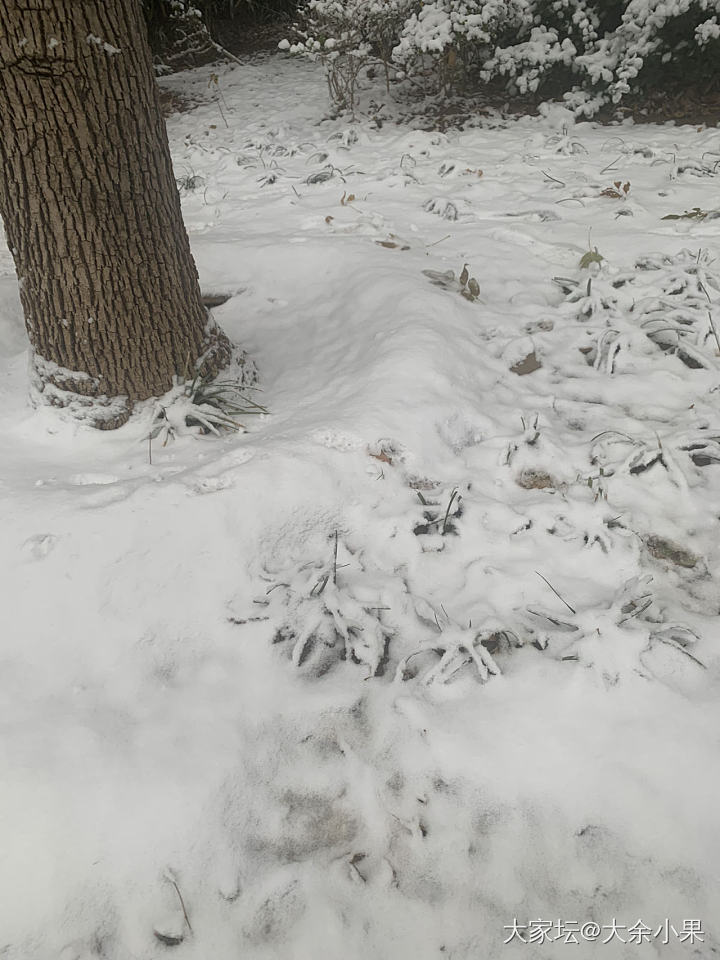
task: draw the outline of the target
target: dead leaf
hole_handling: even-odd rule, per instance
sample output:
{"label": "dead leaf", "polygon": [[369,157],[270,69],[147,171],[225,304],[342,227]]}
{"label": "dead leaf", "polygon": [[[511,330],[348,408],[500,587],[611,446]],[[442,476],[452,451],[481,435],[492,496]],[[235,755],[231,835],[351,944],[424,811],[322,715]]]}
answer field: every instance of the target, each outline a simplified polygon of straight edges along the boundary
{"label": "dead leaf", "polygon": [[605,259],[599,252],[597,247],[595,247],[594,251],[588,250],[579,261],[579,265],[581,269],[588,269],[592,263],[600,263]]}
{"label": "dead leaf", "polygon": [[546,472],[530,468],[522,471],[516,481],[517,484],[524,489],[556,489],[557,483],[553,477]]}
{"label": "dead leaf", "polygon": [[649,552],[655,559],[662,560],[667,560],[679,566],[687,568],[694,568],[699,561],[698,557],[688,550],[662,537],[652,535],[645,540],[645,544]]}
{"label": "dead leaf", "polygon": [[534,351],[533,351],[522,360],[510,367],[511,372],[521,376],[530,374],[541,368],[542,364],[538,360]]}
{"label": "dead leaf", "polygon": [[696,207],[691,211],[685,211],[682,215],[674,214],[670,214],[660,218],[664,220],[695,219],[701,221],[705,219],[708,215],[708,211],[703,211],[700,207]]}
{"label": "dead leaf", "polygon": [[330,215],[329,215],[325,217],[325,221],[328,225],[329,224],[334,220],[334,217]]}
{"label": "dead leaf", "polygon": [[398,244],[392,241],[374,241],[378,244],[386,248],[394,249],[398,247]]}
{"label": "dead leaf", "polygon": [[450,270],[443,272],[427,269],[423,269],[421,272],[430,279],[431,283],[434,285],[442,287],[449,290],[456,281],[454,271]]}
{"label": "dead leaf", "polygon": [[631,187],[629,180],[623,184],[622,181],[615,181],[613,185],[608,187],[601,191],[600,196],[601,196],[613,199],[622,199],[627,196]]}
{"label": "dead leaf", "polygon": [[224,294],[220,293],[216,294],[209,294],[202,294],[202,301],[204,306],[209,309],[217,307],[225,303],[231,298],[231,294]]}
{"label": "dead leaf", "polygon": [[333,176],[334,170],[333,165],[328,165],[321,170],[309,176],[305,182],[310,185],[325,182]]}
{"label": "dead leaf", "polygon": [[179,931],[166,931],[163,929],[155,928],[153,931],[155,937],[158,941],[166,946],[176,946],[182,943],[184,939],[184,934]]}
{"label": "dead leaf", "polygon": [[389,456],[383,451],[379,453],[373,453],[368,450],[369,456],[379,461],[392,465],[394,460]]}

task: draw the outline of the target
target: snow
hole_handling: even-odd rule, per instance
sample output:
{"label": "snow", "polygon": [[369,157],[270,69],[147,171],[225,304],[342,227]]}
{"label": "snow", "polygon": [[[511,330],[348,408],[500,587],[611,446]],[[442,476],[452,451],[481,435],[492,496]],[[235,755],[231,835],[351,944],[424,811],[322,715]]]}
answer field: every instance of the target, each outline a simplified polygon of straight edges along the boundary
{"label": "snow", "polygon": [[120,49],[105,41],[100,37],[91,33],[89,33],[86,38],[86,42],[94,45],[101,49],[109,55],[115,55],[121,53]]}
{"label": "snow", "polygon": [[[563,957],[563,940],[505,943],[516,920],[527,940],[541,920],[605,925],[599,940],[582,939],[582,957],[635,957],[630,929],[640,920],[652,929],[647,956],[709,958],[718,950],[718,542],[718,352],[710,323],[718,321],[720,218],[714,217],[719,129],[578,123],[557,106],[537,118],[491,119],[461,132],[329,117],[320,66],[273,56],[230,68],[216,66],[162,81],[203,103],[168,122],[178,179],[201,178],[182,191],[184,214],[204,290],[231,296],[213,315],[258,366],[266,415],[249,419],[244,432],[155,443],[148,463],[149,404],[119,430],[101,434],[27,401],[27,350],[10,254],[0,249],[0,441],[4,618],[1,649],[0,954],[7,960],[247,957],[258,960]],[[463,297],[462,265],[480,286],[477,300]],[[703,921],[703,942],[680,940],[693,918]],[[596,247],[603,260],[581,270],[579,260]],[[628,943],[606,939],[615,921]],[[643,323],[663,315],[671,332]],[[631,189],[602,196],[617,180]],[[345,644],[358,662],[338,659]]]}

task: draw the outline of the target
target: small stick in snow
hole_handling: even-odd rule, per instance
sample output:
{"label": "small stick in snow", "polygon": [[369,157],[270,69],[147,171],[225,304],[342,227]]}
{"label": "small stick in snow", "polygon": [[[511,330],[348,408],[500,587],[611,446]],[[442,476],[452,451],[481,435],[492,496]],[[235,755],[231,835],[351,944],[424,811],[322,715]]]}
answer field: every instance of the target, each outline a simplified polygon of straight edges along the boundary
{"label": "small stick in snow", "polygon": [[338,532],[336,528],[334,535],[334,548],[333,571],[333,583],[336,584],[337,582],[337,568],[338,546]]}
{"label": "small stick in snow", "polygon": [[574,615],[577,611],[568,603],[564,599],[546,578],[541,574],[537,571],[535,571],[538,576],[546,583],[555,594]]}
{"label": "small stick in snow", "polygon": [[349,861],[350,866],[355,870],[358,876],[363,883],[367,883],[366,877],[362,874],[357,865],[359,861],[365,858],[365,854],[355,854]]}
{"label": "small stick in snow", "polygon": [[324,575],[326,576],[320,578],[311,590],[310,592],[310,596],[320,596],[325,589],[329,580],[329,575]]}
{"label": "small stick in snow", "polygon": [[446,235],[438,240],[428,244],[426,244],[426,247],[431,247],[443,242],[451,237],[451,235]]}
{"label": "small stick in snow", "polygon": [[684,654],[703,669],[707,669],[707,666],[700,660],[688,651],[683,645],[672,639],[662,636],[656,635],[650,638],[668,645]]}
{"label": "small stick in snow", "polygon": [[621,158],[622,155],[620,155],[608,165],[600,171],[600,174],[602,174],[609,170],[611,170],[615,165]]}
{"label": "small stick in snow", "polygon": [[178,897],[186,924],[191,934],[193,934],[193,930],[190,922],[183,898],[177,883],[172,875],[168,871],[166,874],[166,878],[174,887]]}
{"label": "small stick in snow", "polygon": [[566,183],[550,175],[545,170],[541,170],[547,179],[551,181],[559,184],[564,187],[566,186]]}
{"label": "small stick in snow", "polygon": [[[712,303],[710,296],[704,284],[700,280],[698,284],[708,300],[708,315],[709,321],[718,349],[720,355],[720,339],[718,335],[718,332],[713,319],[711,307]],[[697,254],[699,259],[700,250]]]}
{"label": "small stick in snow", "polygon": [[244,62],[237,57],[232,54],[218,43],[211,38],[210,37],[210,42],[214,49],[218,52],[229,59],[242,66]]}
{"label": "small stick in snow", "polygon": [[720,339],[718,335],[718,332],[713,319],[712,314],[710,309],[708,309],[708,316],[710,324],[712,330],[717,344],[718,349],[718,353],[720,356]]}
{"label": "small stick in snow", "polygon": [[447,529],[448,519],[453,502],[458,495],[457,489],[454,489],[450,497],[443,522],[442,527],[442,535],[446,535]]}

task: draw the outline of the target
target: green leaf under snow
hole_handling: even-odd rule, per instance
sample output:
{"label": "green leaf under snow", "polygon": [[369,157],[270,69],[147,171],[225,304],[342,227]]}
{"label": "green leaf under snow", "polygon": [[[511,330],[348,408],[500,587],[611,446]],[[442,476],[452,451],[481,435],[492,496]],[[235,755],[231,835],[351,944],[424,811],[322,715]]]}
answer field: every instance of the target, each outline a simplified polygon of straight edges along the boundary
{"label": "green leaf under snow", "polygon": [[580,269],[587,269],[593,263],[600,263],[605,259],[599,252],[597,247],[593,250],[588,250],[581,258],[579,262]]}

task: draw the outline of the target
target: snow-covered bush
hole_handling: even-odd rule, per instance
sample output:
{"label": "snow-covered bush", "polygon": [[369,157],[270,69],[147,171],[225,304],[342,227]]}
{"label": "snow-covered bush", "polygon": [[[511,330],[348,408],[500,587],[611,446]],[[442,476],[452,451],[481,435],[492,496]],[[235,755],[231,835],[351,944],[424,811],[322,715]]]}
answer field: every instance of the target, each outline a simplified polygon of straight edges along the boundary
{"label": "snow-covered bush", "polygon": [[207,28],[202,11],[192,0],[144,0],[143,9],[148,29],[149,39],[158,72],[165,73],[186,69],[205,64],[217,58],[218,54]]}
{"label": "snow-covered bush", "polygon": [[432,86],[447,94],[464,85],[479,69],[505,31],[516,28],[528,14],[528,0],[432,0],[423,4],[406,19],[399,42],[392,51],[393,60],[408,75],[429,79]]}
{"label": "snow-covered bush", "polygon": [[597,0],[366,0],[308,0],[301,8],[303,19],[297,42],[283,41],[281,48],[325,62],[331,95],[338,104],[353,106],[358,76],[373,63],[382,64],[388,84],[391,77],[410,78],[430,92],[464,92],[472,82],[506,81],[510,92],[525,94],[545,91],[550,96],[563,95],[578,113],[592,114],[605,104],[618,103],[626,94],[647,92],[654,85],[682,82],[713,81],[720,51],[720,0],[636,0],[608,2]]}
{"label": "snow-covered bush", "polygon": [[301,9],[301,22],[295,25],[295,41],[283,40],[279,48],[322,62],[326,71],[331,98],[338,106],[354,109],[357,83],[360,73],[376,64],[382,65],[389,88],[392,51],[403,24],[413,8],[419,5],[417,0],[309,0]]}
{"label": "snow-covered bush", "polygon": [[629,93],[645,91],[659,82],[666,86],[669,79],[689,81],[712,76],[720,49],[718,18],[720,0],[632,0],[624,5],[605,4],[597,0],[533,0],[531,20],[526,21],[514,42],[498,46],[484,67],[483,76],[485,80],[500,76],[509,78],[511,90],[522,93],[539,89],[551,79],[562,80],[565,97],[578,113],[592,114],[605,104],[618,102]]}
{"label": "snow-covered bush", "polygon": [[668,645],[677,654],[688,659],[703,670],[706,666],[688,650],[700,637],[686,624],[669,621],[652,584],[652,575],[639,575],[631,578],[621,584],[607,600],[604,608],[580,609],[569,608],[569,614],[559,614],[540,608],[528,608],[528,612],[535,623],[542,645],[564,661],[578,661],[587,667],[596,670],[611,686],[630,675],[652,676],[649,656],[658,645]]}
{"label": "snow-covered bush", "polygon": [[285,647],[294,665],[312,675],[321,676],[342,660],[364,666],[368,677],[380,675],[384,670],[393,629],[384,617],[391,606],[387,601],[398,587],[397,582],[385,583],[362,552],[348,546],[336,533],[330,539],[335,546],[298,565],[291,560],[279,571],[263,571],[262,578],[268,585],[263,596],[254,599],[257,615],[233,617],[230,621],[238,625],[267,621],[272,632],[272,642]]}
{"label": "snow-covered bush", "polygon": [[152,440],[159,438],[163,445],[179,436],[191,434],[213,434],[218,436],[222,430],[238,431],[245,429],[236,417],[267,413],[266,409],[248,397],[246,391],[253,388],[243,387],[240,382],[221,380],[196,375],[192,381],[175,376],[172,389],[155,403],[148,439]]}
{"label": "snow-covered bush", "polygon": [[485,80],[500,76],[509,78],[512,89],[521,94],[535,91],[550,78],[561,80],[572,72],[576,58],[591,48],[599,38],[600,18],[591,0],[531,0],[516,23],[518,30],[512,42],[498,44],[492,57],[486,62],[483,73]]}

